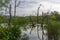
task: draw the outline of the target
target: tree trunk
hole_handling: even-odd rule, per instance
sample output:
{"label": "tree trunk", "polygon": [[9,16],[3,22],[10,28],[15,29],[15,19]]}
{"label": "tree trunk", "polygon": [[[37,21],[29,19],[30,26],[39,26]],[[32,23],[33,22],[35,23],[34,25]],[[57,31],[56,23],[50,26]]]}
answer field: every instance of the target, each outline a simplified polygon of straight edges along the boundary
{"label": "tree trunk", "polygon": [[16,15],[16,1],[18,0],[15,0],[14,12],[14,18]]}
{"label": "tree trunk", "polygon": [[11,26],[11,21],[12,17],[11,12],[11,3],[9,9],[9,16],[10,14],[9,19],[8,25]]}

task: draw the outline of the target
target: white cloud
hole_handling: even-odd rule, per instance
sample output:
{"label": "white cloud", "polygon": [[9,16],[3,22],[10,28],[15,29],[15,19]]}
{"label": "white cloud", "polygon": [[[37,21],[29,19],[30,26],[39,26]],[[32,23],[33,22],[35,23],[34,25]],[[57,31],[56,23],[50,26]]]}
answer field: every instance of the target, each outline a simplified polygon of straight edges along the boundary
{"label": "white cloud", "polygon": [[[21,0],[22,2],[20,6],[22,8],[17,8],[17,15],[23,16],[24,15],[31,15],[29,14],[35,15],[35,13],[40,3],[41,4],[42,4],[41,8],[40,9],[41,12],[44,11],[49,11],[47,10],[55,11],[53,10],[60,11],[60,2],[59,4],[60,0]],[[42,13],[40,13],[40,14],[41,14]]]}

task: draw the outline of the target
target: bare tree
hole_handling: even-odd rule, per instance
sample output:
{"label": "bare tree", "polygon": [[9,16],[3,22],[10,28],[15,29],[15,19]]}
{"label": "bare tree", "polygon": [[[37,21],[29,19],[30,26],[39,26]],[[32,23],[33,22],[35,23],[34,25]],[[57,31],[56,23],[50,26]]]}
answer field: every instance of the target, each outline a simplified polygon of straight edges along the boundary
{"label": "bare tree", "polygon": [[9,20],[8,25],[11,26],[12,15],[11,14],[11,3],[9,6]]}
{"label": "bare tree", "polygon": [[39,15],[39,11],[41,4],[40,5],[38,8],[37,13],[37,33],[39,40],[41,40],[39,34],[39,28],[38,30],[39,26],[38,23],[39,25],[39,17],[38,19]]}
{"label": "bare tree", "polygon": [[15,2],[14,9],[14,18],[16,15],[16,9],[20,4],[20,0],[17,5],[17,0],[15,0],[14,4]]}
{"label": "bare tree", "polygon": [[15,0],[14,12],[14,18],[16,15],[16,1],[18,0]]}

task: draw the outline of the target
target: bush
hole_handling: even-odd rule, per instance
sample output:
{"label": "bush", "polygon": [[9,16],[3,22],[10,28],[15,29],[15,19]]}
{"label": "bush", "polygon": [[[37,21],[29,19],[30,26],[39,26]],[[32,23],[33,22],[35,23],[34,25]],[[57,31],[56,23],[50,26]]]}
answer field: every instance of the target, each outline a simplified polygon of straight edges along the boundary
{"label": "bush", "polygon": [[52,21],[51,20],[48,24],[47,28],[48,34],[48,39],[50,40],[54,39],[55,40],[59,40],[60,36],[60,22]]}
{"label": "bush", "polygon": [[19,27],[0,27],[0,40],[17,40],[18,38],[19,36],[20,38],[21,31]]}

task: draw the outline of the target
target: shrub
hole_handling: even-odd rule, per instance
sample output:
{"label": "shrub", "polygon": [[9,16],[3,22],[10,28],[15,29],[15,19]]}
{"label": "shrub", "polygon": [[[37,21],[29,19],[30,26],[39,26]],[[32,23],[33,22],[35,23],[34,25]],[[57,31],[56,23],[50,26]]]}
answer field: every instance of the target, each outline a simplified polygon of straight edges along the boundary
{"label": "shrub", "polygon": [[19,36],[20,38],[21,31],[19,27],[0,27],[0,40],[17,40],[18,38]]}

